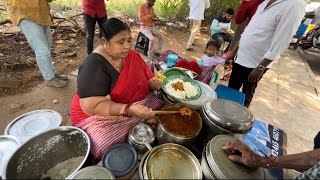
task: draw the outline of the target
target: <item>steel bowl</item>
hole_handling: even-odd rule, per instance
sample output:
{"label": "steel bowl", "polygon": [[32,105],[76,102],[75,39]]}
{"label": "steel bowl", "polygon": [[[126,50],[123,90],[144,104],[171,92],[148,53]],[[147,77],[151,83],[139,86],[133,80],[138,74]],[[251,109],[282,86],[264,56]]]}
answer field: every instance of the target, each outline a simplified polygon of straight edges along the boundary
{"label": "steel bowl", "polygon": [[3,179],[40,179],[43,174],[47,173],[47,171],[59,163],[74,157],[83,156],[83,160],[82,161],[73,172],[71,172],[67,178],[71,178],[73,174],[79,170],[83,166],[87,159],[89,155],[90,151],[90,140],[87,134],[82,130],[78,128],[70,126],[61,126],[61,127],[45,132],[36,136],[29,140],[25,143],[13,154],[8,162],[4,168]]}
{"label": "steel bowl", "polygon": [[143,173],[144,179],[202,179],[202,173],[201,166],[198,160],[192,152],[186,148],[180,145],[171,143],[167,143],[156,147],[151,150],[145,161],[143,165]]}
{"label": "steel bowl", "polygon": [[[193,113],[200,122],[200,127],[198,131],[194,134],[190,136],[184,136],[175,134],[164,127],[164,126],[161,122],[161,118],[159,115],[159,124],[157,128],[157,139],[159,144],[172,143],[174,143],[182,145],[186,147],[190,147],[200,132],[202,127],[202,120],[199,114],[195,111],[193,111]],[[187,107],[187,106],[180,104],[171,104],[162,108],[162,110],[165,110],[171,107],[176,107],[179,109],[183,107]]]}

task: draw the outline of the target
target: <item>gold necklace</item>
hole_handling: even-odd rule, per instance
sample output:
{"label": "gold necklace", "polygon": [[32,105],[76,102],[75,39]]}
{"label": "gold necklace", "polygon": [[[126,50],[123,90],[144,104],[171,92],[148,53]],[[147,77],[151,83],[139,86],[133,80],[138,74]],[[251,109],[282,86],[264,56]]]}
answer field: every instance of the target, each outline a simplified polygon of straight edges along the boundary
{"label": "gold necklace", "polygon": [[[106,48],[104,48],[106,52],[110,57],[111,59],[110,58],[111,62],[110,60],[111,63],[117,71],[120,71],[120,67],[117,66],[114,61],[111,54],[108,52]],[[123,62],[122,60],[122,64],[123,66]]]}

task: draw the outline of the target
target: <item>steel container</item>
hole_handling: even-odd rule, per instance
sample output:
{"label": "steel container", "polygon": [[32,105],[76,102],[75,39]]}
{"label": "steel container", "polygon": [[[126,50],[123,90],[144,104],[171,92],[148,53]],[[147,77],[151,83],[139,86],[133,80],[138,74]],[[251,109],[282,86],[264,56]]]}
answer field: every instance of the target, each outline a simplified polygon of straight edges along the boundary
{"label": "steel container", "polygon": [[143,173],[144,179],[202,179],[202,172],[200,164],[198,160],[192,152],[186,148],[180,145],[171,143],[167,143],[156,147],[151,150],[145,161],[143,165]]}
{"label": "steel container", "polygon": [[[201,125],[200,126],[199,130],[194,134],[190,136],[183,136],[175,134],[166,129],[162,123],[161,122],[161,117],[159,117],[159,124],[157,128],[157,139],[159,144],[170,143],[174,143],[182,145],[186,147],[190,147],[191,145],[197,137],[202,127],[202,120],[199,114],[195,111],[193,111],[193,113],[200,122]],[[173,107],[177,107],[177,109],[181,109],[183,107],[187,107],[187,106],[180,104],[171,104],[162,108],[162,110],[166,110],[169,108]]]}
{"label": "steel container", "polygon": [[[201,161],[202,161],[202,167],[206,167],[204,171],[206,173],[205,177],[211,179],[210,174],[213,175],[213,179],[266,179],[266,171],[262,168],[258,168],[254,169],[238,163],[233,162],[229,158],[229,153],[225,152],[222,148],[224,145],[233,140],[236,140],[232,136],[226,135],[218,135],[213,138],[207,145]],[[208,170],[211,169],[211,173],[210,170]]]}
{"label": "steel container", "polygon": [[148,147],[146,146],[150,146],[149,148],[154,144],[155,138],[155,134],[151,127],[146,124],[142,123],[140,123],[132,128],[129,132],[128,141],[136,150],[138,154],[138,155],[142,155],[148,151]]}
{"label": "steel container", "polygon": [[78,128],[69,126],[61,126],[61,127],[45,132],[36,136],[29,140],[25,143],[13,154],[8,162],[4,168],[3,179],[38,179],[50,169],[59,163],[75,157],[83,156],[83,159],[81,163],[79,163],[77,167],[67,178],[69,178],[83,166],[87,159],[89,155],[90,151],[90,140],[87,134],[82,130]]}
{"label": "steel container", "polygon": [[209,140],[213,137],[220,134],[234,134],[232,133],[244,134],[250,131],[253,125],[255,118],[253,114],[245,107],[239,104],[232,101],[221,99],[215,99],[205,103],[204,107],[201,109],[200,113],[205,125],[207,131],[207,139]]}
{"label": "steel container", "polygon": [[208,163],[206,156],[206,148],[204,148],[203,151],[201,159],[201,166],[203,173],[204,179],[217,179],[217,178],[212,171]]}
{"label": "steel container", "polygon": [[115,179],[114,175],[107,169],[103,167],[99,166],[90,166],[85,168],[84,168],[74,174],[71,178],[72,179],[106,179]]}
{"label": "steel container", "polygon": [[146,159],[150,153],[150,151],[147,151],[142,157],[140,162],[139,165],[138,169],[139,177],[141,180],[144,179],[145,179],[145,175],[143,174],[143,170],[144,164]]}

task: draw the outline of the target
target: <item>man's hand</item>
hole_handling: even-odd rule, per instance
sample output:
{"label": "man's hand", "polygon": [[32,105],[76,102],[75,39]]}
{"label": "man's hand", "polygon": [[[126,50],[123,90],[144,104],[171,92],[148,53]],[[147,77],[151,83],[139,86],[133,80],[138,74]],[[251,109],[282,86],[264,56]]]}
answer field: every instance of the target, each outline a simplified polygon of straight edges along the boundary
{"label": "man's hand", "polygon": [[248,81],[251,82],[256,82],[260,79],[263,74],[264,71],[262,71],[257,68],[256,68],[252,70],[248,77]]}
{"label": "man's hand", "polygon": [[232,154],[235,154],[240,151],[241,155],[230,155],[229,158],[231,160],[245,165],[249,167],[255,168],[260,167],[266,167],[268,166],[268,162],[262,157],[256,154],[246,145],[240,141],[239,140],[235,140],[228,143],[222,147],[223,149],[224,150]]}
{"label": "man's hand", "polygon": [[226,34],[228,30],[228,29],[224,27],[222,27],[222,29]]}

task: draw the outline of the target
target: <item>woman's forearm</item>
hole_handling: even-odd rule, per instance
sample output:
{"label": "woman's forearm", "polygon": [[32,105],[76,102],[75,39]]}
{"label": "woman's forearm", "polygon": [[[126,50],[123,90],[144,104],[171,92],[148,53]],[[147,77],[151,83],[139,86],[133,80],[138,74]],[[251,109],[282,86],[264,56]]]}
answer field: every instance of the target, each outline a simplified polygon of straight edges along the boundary
{"label": "woman's forearm", "polygon": [[271,162],[270,166],[273,167],[277,167],[290,169],[294,169],[300,171],[304,171],[309,169],[314,166],[314,165],[320,161],[320,149],[315,149],[317,150],[314,150],[302,153],[289,155],[277,157],[271,157]]}
{"label": "woman's forearm", "polygon": [[116,103],[107,98],[103,97],[90,97],[88,98],[80,99],[80,105],[82,109],[84,112],[85,113],[90,116],[97,115],[103,117],[118,116],[122,116],[125,110],[126,104]]}

